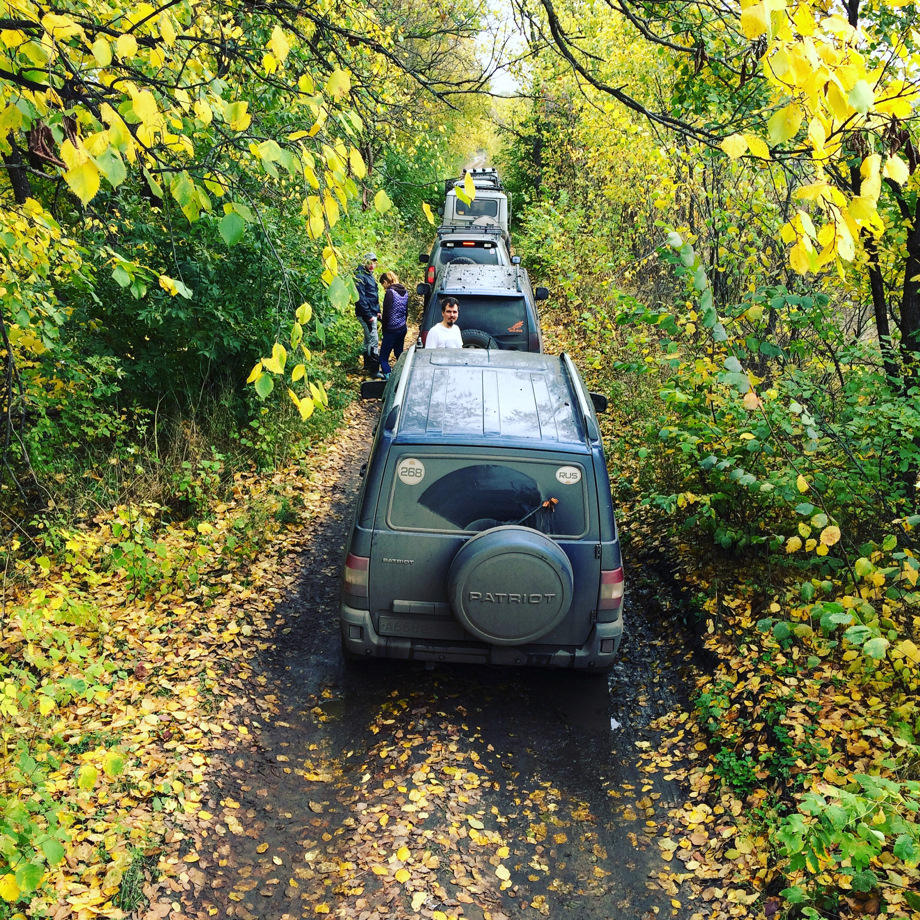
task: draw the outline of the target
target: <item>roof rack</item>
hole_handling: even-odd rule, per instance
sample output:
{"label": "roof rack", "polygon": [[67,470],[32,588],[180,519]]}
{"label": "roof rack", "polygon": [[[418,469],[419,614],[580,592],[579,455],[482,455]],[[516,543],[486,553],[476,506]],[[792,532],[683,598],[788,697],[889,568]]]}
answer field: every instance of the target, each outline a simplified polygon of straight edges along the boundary
{"label": "roof rack", "polygon": [[476,189],[489,189],[503,192],[504,188],[496,169],[492,168],[482,168],[465,171],[460,177],[445,179],[444,186],[445,194],[458,185],[462,185],[465,180],[466,174],[470,176]]}
{"label": "roof rack", "polygon": [[406,360],[399,379],[392,408],[384,424],[384,430],[392,430],[394,437],[398,430],[398,426],[401,408],[404,397],[410,370],[416,351],[416,347],[413,343],[407,351]]}
{"label": "roof rack", "polygon": [[438,227],[436,231],[438,235],[449,233],[479,233],[499,236],[504,234],[504,231],[500,225],[496,223],[483,224],[467,223],[458,224],[442,225]]}

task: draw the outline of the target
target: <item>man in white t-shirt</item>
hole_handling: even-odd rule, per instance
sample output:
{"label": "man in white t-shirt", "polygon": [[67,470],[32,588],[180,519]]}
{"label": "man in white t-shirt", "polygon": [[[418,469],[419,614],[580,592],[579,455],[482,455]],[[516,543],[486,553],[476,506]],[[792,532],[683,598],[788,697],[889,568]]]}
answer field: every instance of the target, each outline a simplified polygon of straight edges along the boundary
{"label": "man in white t-shirt", "polygon": [[463,348],[461,331],[456,325],[459,314],[459,303],[454,297],[446,297],[441,301],[442,321],[434,326],[428,331],[425,344],[425,348]]}

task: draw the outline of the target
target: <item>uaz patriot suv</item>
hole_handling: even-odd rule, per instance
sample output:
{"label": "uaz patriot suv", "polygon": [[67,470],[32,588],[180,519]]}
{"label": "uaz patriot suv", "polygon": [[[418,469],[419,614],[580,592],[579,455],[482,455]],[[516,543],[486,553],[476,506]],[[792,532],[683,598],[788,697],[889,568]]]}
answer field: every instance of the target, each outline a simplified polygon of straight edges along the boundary
{"label": "uaz patriot suv", "polygon": [[425,342],[430,328],[442,320],[440,301],[447,296],[455,297],[459,304],[459,317],[457,324],[461,331],[465,347],[497,348],[536,352],[542,351],[542,339],[536,302],[548,298],[548,289],[539,287],[534,291],[526,271],[520,265],[500,266],[455,264],[445,266],[434,287],[424,283],[417,286],[417,292],[426,298],[426,305],[420,325],[421,341]]}
{"label": "uaz patriot suv", "polygon": [[[605,398],[587,392],[570,357],[495,350],[412,348],[399,360],[383,393],[383,405],[346,547],[340,614],[343,646],[347,658],[388,658],[605,670],[611,666],[622,635],[623,570],[609,482],[594,406]],[[365,383],[365,396],[383,382]]]}

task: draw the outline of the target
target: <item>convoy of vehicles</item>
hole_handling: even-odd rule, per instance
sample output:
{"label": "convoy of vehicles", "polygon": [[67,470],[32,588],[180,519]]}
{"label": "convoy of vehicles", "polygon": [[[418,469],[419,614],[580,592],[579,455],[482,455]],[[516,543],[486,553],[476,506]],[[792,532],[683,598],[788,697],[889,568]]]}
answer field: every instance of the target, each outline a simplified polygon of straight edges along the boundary
{"label": "convoy of vehicles", "polygon": [[[416,291],[424,298],[419,340],[398,360],[389,379],[364,383],[361,396],[382,398],[383,403],[346,547],[340,616],[344,655],[349,659],[397,658],[437,662],[471,662],[583,669],[601,672],[611,668],[623,631],[624,570],[596,412],[606,409],[606,398],[588,392],[569,356],[544,355],[537,302],[549,296],[545,287],[534,288],[518,258],[510,254],[508,228],[510,199],[494,169],[477,169],[445,183],[444,225],[439,228],[431,251],[419,257],[427,275]],[[463,348],[424,348],[428,331],[441,320],[441,300],[448,296],[458,299]],[[465,204],[455,190],[472,182],[476,192],[471,204]]]}

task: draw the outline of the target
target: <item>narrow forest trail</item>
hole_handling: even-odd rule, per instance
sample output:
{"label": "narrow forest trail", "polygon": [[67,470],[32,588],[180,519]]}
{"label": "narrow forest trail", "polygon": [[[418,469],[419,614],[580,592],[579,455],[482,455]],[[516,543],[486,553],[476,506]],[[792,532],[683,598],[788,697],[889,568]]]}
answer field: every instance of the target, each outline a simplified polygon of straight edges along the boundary
{"label": "narrow forest trail", "polygon": [[651,584],[635,579],[630,598],[628,633],[618,665],[609,679],[553,672],[382,663],[346,668],[340,656],[337,617],[339,560],[379,404],[353,404],[318,485],[327,510],[311,522],[298,550],[277,561],[277,598],[270,635],[252,636],[252,673],[232,718],[242,742],[231,752],[213,757],[202,787],[202,813],[184,823],[173,844],[189,868],[170,880],[171,891],[140,916],[279,920],[322,916],[500,920],[515,916],[571,917],[577,919],[688,917],[697,909],[683,904],[659,840],[668,811],[686,798],[678,765],[660,757],[655,718],[685,710],[693,664],[686,637],[670,621]]}

